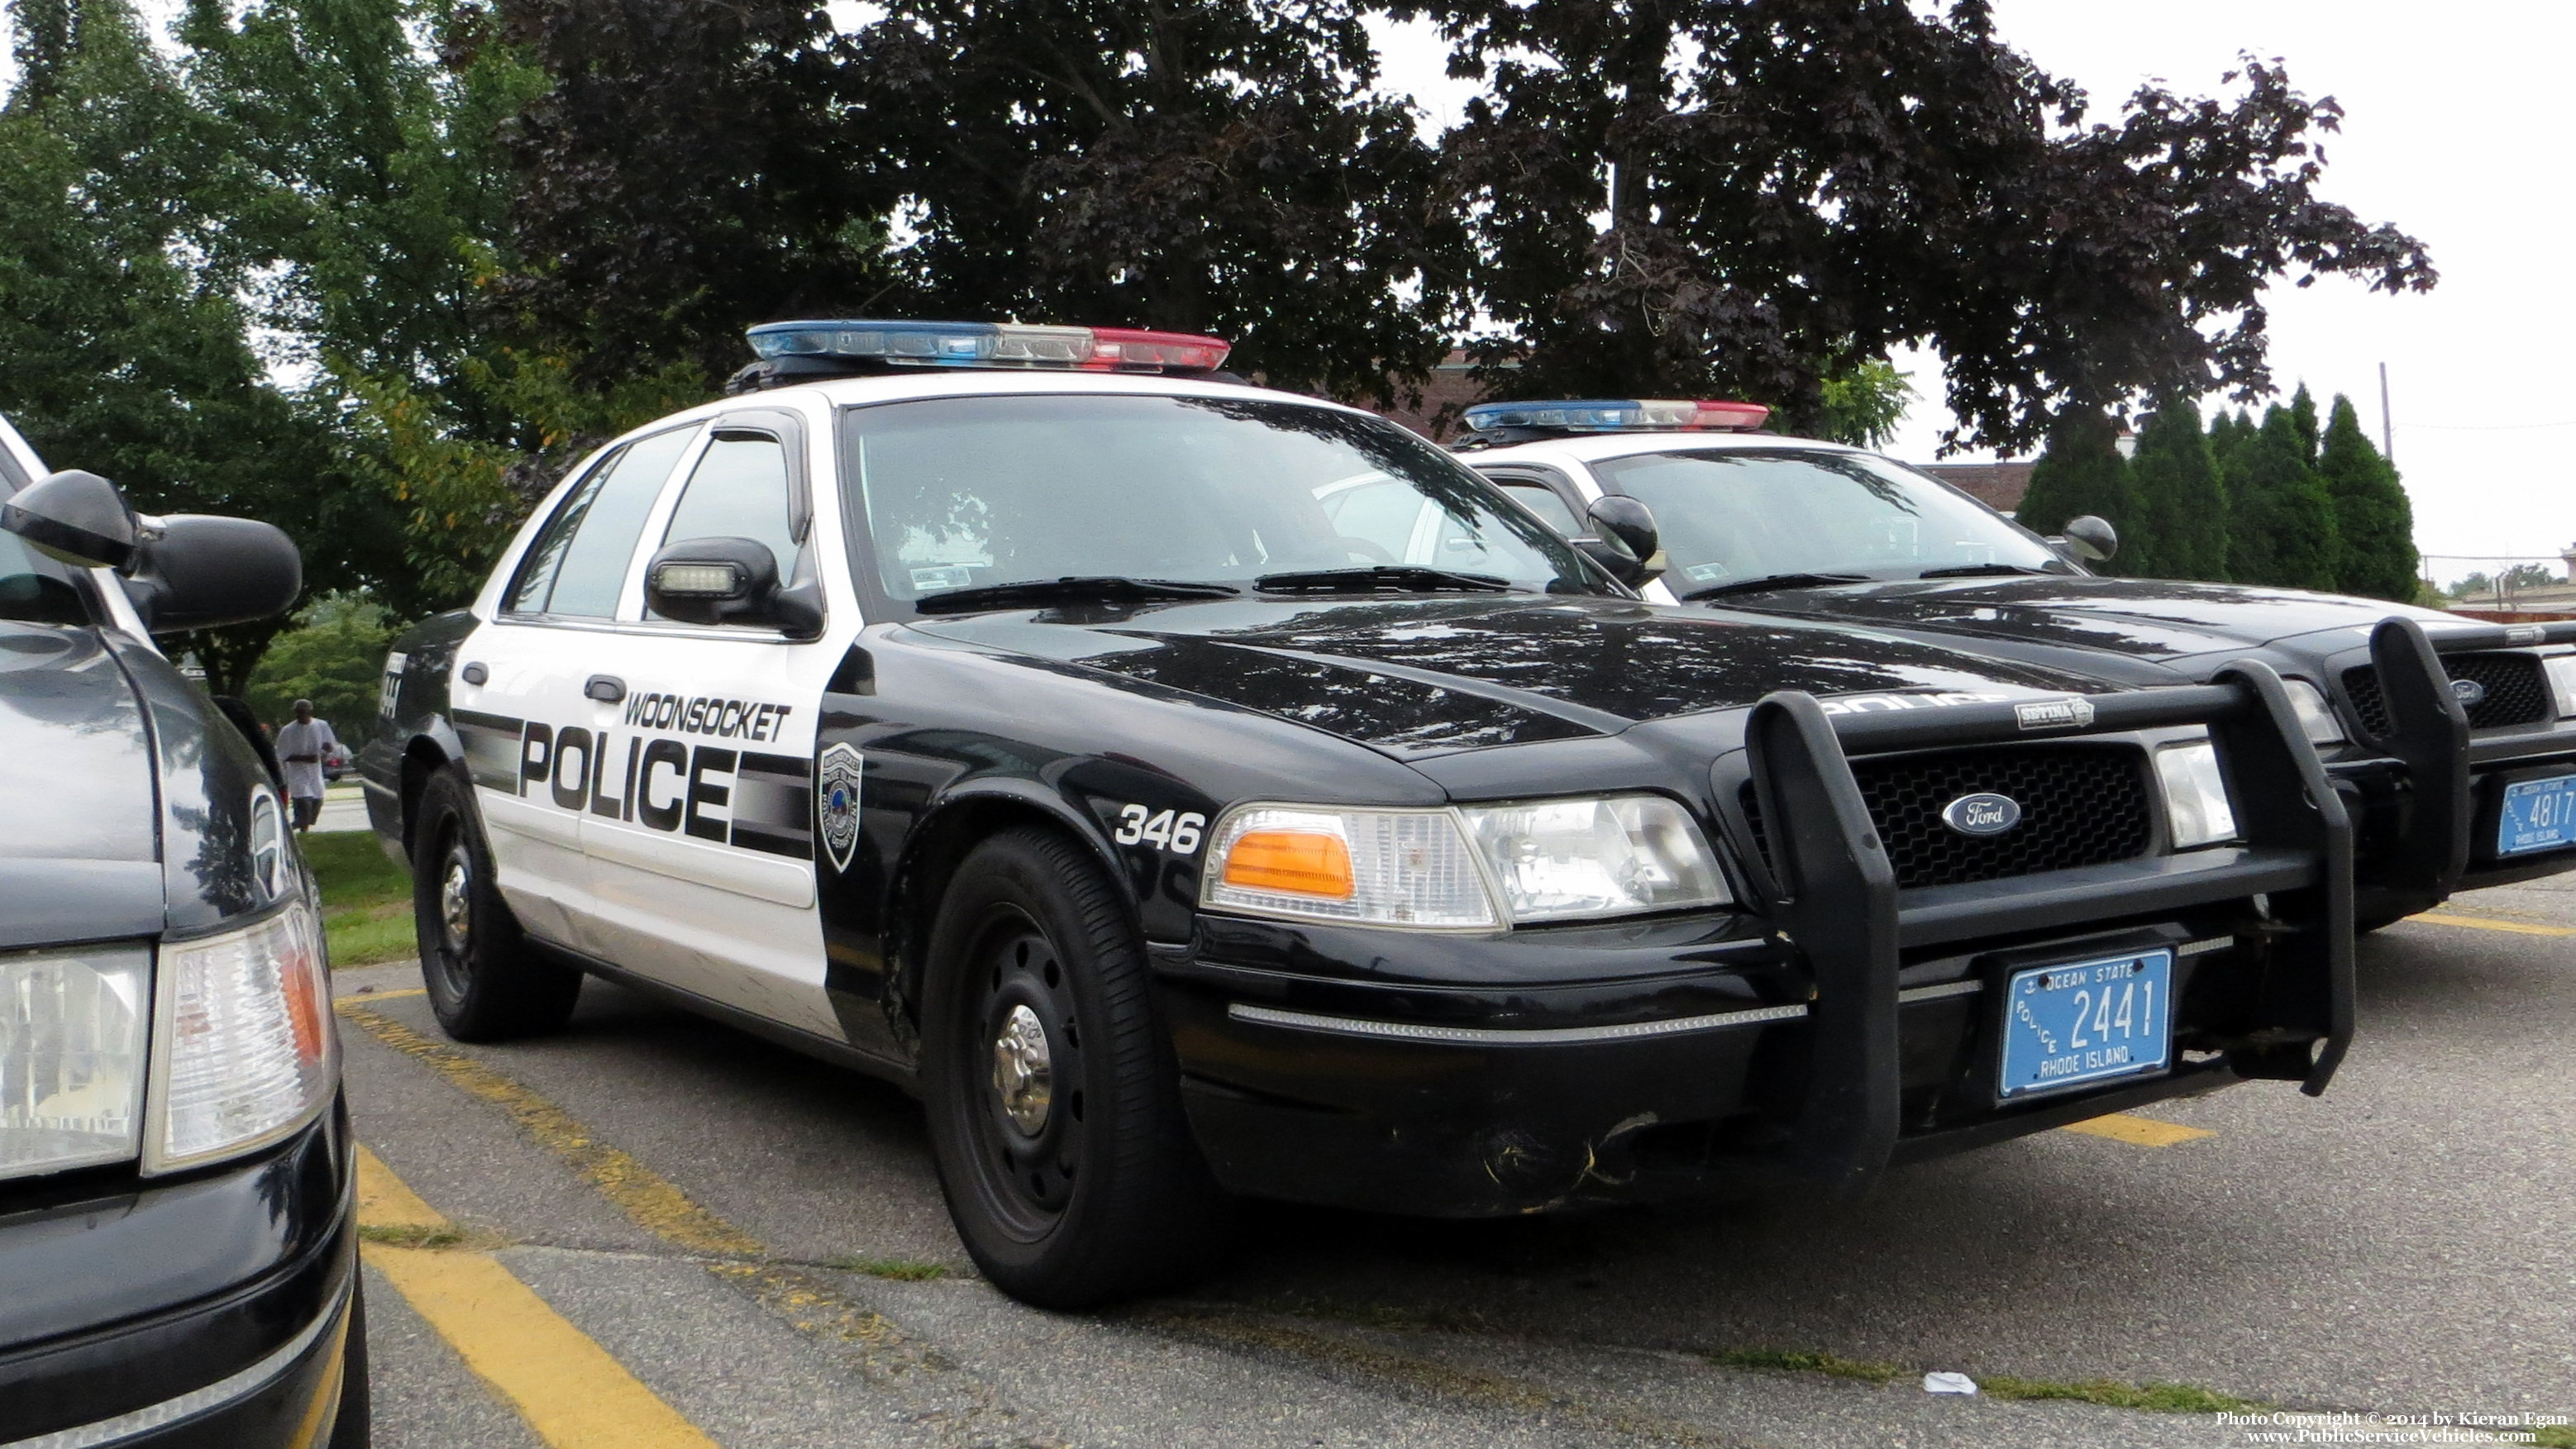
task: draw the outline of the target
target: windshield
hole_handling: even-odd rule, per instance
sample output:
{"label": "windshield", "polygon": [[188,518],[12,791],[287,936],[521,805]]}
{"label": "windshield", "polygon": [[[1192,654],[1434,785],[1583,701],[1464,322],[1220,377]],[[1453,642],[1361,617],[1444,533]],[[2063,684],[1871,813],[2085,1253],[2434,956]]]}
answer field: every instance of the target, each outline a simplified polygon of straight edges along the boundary
{"label": "windshield", "polygon": [[[851,516],[864,521],[883,593],[904,602],[954,590],[1069,577],[1105,576],[1251,587],[1266,576],[1336,570],[1436,570],[1534,591],[1610,591],[1603,576],[1563,541],[1439,449],[1388,422],[1335,410],[1264,399],[1075,395],[943,398],[848,409],[844,418]],[[1354,590],[1408,591],[1408,574],[1359,579]]]}
{"label": "windshield", "polygon": [[1749,449],[1658,453],[1595,461],[1589,465],[1607,490],[1634,496],[1653,510],[1671,566],[1668,582],[1677,594],[1763,576],[1799,573],[1858,573],[1881,577],[1919,577],[1927,570],[2009,566],[2059,573],[2074,572],[2041,541],[1975,502],[1909,469],[1868,455],[1789,450]]}
{"label": "windshield", "polygon": [[[0,620],[78,625],[90,622],[84,597],[72,568],[40,555],[14,534],[0,532]],[[7,448],[0,445],[0,501],[5,501],[28,481]]]}

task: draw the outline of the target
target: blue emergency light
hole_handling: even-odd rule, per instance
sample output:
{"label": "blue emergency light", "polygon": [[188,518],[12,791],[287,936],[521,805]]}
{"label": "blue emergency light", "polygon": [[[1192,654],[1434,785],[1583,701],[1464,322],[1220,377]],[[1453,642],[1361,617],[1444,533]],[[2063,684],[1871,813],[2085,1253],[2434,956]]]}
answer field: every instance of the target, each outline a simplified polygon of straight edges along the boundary
{"label": "blue emergency light", "polygon": [[1210,371],[1222,366],[1232,344],[1219,338],[1137,329],[930,321],[849,319],[789,321],[755,326],[747,334],[753,350],[764,362],[810,357],[907,366],[1052,369],[1115,372]]}
{"label": "blue emergency light", "polygon": [[1571,432],[1666,431],[1752,431],[1761,428],[1770,414],[1767,406],[1736,401],[1700,400],[1563,400],[1484,403],[1467,408],[1462,416],[1468,429],[1481,433],[1513,429],[1534,429]]}

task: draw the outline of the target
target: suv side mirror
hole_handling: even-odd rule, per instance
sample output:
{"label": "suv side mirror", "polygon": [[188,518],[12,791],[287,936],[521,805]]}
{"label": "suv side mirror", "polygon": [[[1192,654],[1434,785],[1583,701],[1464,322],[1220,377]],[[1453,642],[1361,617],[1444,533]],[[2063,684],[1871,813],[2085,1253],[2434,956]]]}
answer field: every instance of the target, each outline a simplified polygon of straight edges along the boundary
{"label": "suv side mirror", "polygon": [[769,625],[797,638],[815,637],[823,624],[822,612],[810,584],[781,587],[777,559],[767,544],[741,536],[690,539],[663,547],[647,563],[646,602],[653,611],[677,622],[704,625]]}
{"label": "suv side mirror", "polygon": [[48,475],[0,506],[0,525],[49,556],[79,567],[106,567],[124,574],[123,586],[148,629],[157,634],[236,624],[274,616],[291,606],[301,591],[301,557],[293,542],[275,526],[251,520],[206,515],[174,515],[160,520],[137,515],[113,483],[93,473],[73,469]]}
{"label": "suv side mirror", "polygon": [[2081,515],[2069,520],[2060,536],[2049,541],[2085,562],[2103,562],[2115,556],[2119,548],[2119,540],[2115,528],[2106,520],[2096,515]]}
{"label": "suv side mirror", "polygon": [[1669,565],[1660,547],[1658,526],[1650,508],[1640,500],[1622,495],[1606,495],[1591,502],[1586,509],[1586,525],[1596,537],[1576,545],[1623,583],[1637,588],[1659,576]]}

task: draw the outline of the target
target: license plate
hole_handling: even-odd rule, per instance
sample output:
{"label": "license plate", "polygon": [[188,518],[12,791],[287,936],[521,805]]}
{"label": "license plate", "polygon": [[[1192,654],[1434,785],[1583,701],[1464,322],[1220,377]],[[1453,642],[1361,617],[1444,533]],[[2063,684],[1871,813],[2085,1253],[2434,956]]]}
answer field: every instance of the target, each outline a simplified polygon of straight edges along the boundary
{"label": "license plate", "polygon": [[2499,856],[2534,852],[2576,843],[2576,774],[2513,782],[2505,787],[2496,848]]}
{"label": "license plate", "polygon": [[2112,1079],[2154,1074],[2168,1067],[2173,953],[2163,949],[2026,969],[2013,973],[2007,982],[1999,1097],[2006,1099],[2042,1094]]}

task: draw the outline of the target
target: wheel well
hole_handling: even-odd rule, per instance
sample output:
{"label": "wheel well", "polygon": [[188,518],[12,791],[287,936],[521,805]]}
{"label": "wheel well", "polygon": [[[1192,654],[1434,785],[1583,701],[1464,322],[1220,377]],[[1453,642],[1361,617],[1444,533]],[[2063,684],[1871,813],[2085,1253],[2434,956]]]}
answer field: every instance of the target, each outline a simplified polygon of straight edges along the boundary
{"label": "wheel well", "polygon": [[416,738],[407,747],[401,761],[399,784],[404,853],[407,860],[414,854],[416,843],[412,838],[417,819],[417,803],[429,779],[448,764],[446,757],[434,742],[426,738]]}
{"label": "wheel well", "polygon": [[934,815],[920,830],[898,870],[890,904],[886,952],[891,968],[886,1011],[899,1037],[909,1042],[916,1038],[927,946],[939,906],[959,864],[975,846],[1001,832],[1023,825],[1036,825],[1072,839],[1089,854],[1097,855],[1096,846],[1055,813],[1026,800],[1002,796],[988,796],[954,803]]}

